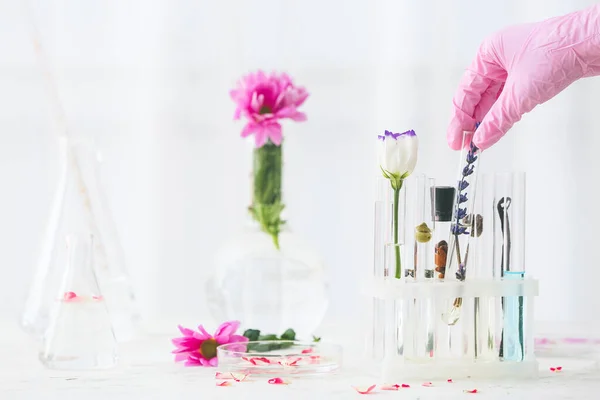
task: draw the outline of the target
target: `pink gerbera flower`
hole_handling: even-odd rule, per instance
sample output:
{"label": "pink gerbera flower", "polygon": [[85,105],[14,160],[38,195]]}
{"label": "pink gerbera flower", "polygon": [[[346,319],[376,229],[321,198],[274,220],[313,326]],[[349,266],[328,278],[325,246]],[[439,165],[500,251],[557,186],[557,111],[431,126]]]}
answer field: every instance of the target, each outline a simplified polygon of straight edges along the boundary
{"label": "pink gerbera flower", "polygon": [[175,353],[175,362],[185,361],[185,366],[217,366],[217,346],[228,343],[243,342],[249,341],[247,337],[235,334],[240,324],[239,320],[222,323],[213,335],[209,334],[202,325],[198,325],[198,332],[181,326],[177,326],[184,336],[171,340],[177,348],[171,353]]}
{"label": "pink gerbera flower", "polygon": [[295,86],[288,75],[272,73],[268,75],[259,70],[244,77],[239,81],[236,88],[230,92],[230,96],[236,103],[237,107],[233,119],[238,119],[242,116],[246,117],[248,121],[243,130],[241,136],[245,137],[254,134],[256,147],[261,147],[269,140],[276,145],[280,145],[282,141],[282,128],[278,121],[287,118],[297,121],[306,121],[306,115],[296,109],[304,103],[309,94],[304,88]]}

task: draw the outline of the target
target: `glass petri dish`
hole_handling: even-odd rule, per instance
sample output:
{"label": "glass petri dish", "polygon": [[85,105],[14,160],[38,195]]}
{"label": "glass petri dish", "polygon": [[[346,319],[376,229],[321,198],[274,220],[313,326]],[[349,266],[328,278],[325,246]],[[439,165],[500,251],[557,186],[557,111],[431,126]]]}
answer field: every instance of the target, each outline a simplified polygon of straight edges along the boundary
{"label": "glass petri dish", "polygon": [[228,373],[248,375],[257,375],[283,377],[288,376],[317,376],[335,372],[341,367],[342,357],[342,347],[334,344],[279,340],[281,341],[256,341],[233,343],[222,345],[217,348],[218,368],[220,373]]}

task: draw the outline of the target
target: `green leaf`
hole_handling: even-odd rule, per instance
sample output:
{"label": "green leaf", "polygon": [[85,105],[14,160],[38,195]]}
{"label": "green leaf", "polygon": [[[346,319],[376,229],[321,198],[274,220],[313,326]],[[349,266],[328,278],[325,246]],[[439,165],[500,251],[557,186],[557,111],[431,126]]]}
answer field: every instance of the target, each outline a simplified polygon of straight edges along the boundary
{"label": "green leaf", "polygon": [[243,334],[243,336],[249,339],[249,341],[255,341],[259,340],[260,332],[260,330],[251,329],[247,329]]}
{"label": "green leaf", "polygon": [[313,342],[319,342],[321,341],[321,337],[318,337],[313,335]]}
{"label": "green leaf", "polygon": [[267,334],[269,335],[261,335],[259,338],[259,340],[264,341],[269,341],[278,340],[278,339],[277,335],[271,334]]}
{"label": "green leaf", "polygon": [[294,330],[290,328],[291,329],[287,329],[281,336],[281,340],[292,340],[292,341],[296,339],[296,334]]}

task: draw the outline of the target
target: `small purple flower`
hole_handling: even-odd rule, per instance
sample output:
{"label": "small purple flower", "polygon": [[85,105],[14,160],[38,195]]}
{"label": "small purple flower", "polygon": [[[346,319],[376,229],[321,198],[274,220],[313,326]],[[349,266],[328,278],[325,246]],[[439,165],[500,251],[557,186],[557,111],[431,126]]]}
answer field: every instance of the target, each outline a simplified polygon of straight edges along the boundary
{"label": "small purple flower", "polygon": [[478,157],[477,156],[474,152],[469,151],[467,154],[466,160],[467,164],[472,164],[476,161]]}
{"label": "small purple flower", "polygon": [[469,164],[463,168],[463,172],[462,173],[463,177],[466,177],[472,174],[474,170],[474,165],[470,164]]}
{"label": "small purple flower", "polygon": [[460,220],[467,216],[466,208],[458,208],[457,215],[457,219]]}
{"label": "small purple flower", "polygon": [[411,130],[400,133],[394,133],[390,131],[386,130],[385,129],[384,135],[378,135],[378,139],[383,140],[385,141],[386,137],[390,137],[395,140],[402,136],[407,136],[412,137],[416,136],[415,130]]}
{"label": "small purple flower", "polygon": [[468,201],[467,195],[466,193],[464,194],[459,194],[459,204],[462,203],[464,203]]}
{"label": "small purple flower", "polygon": [[458,225],[454,224],[451,228],[452,234],[456,235],[467,234],[468,234],[467,229],[468,228]]}
{"label": "small purple flower", "polygon": [[464,264],[459,264],[458,270],[455,275],[457,279],[463,281],[465,278],[466,272]]}
{"label": "small purple flower", "polygon": [[463,180],[461,180],[459,184],[459,192],[463,191],[465,189],[469,186],[469,183],[467,181]]}

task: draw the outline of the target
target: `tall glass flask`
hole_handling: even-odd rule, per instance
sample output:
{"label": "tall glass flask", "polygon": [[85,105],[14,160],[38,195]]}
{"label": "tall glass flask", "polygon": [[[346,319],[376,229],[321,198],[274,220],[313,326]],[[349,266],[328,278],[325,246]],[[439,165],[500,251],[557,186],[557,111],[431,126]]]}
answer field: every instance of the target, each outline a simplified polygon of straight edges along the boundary
{"label": "tall glass flask", "polygon": [[117,347],[110,316],[103,296],[100,290],[93,265],[93,236],[86,234],[70,234],[66,239],[68,256],[52,306],[50,310],[48,327],[45,333],[40,359],[46,367],[56,369],[103,369],[113,367],[117,362]]}
{"label": "tall glass flask", "polygon": [[43,244],[22,317],[22,325],[24,329],[40,337],[48,327],[50,308],[54,301],[55,293],[60,284],[61,268],[66,264],[67,254],[63,244],[64,237],[71,232],[91,232],[94,236],[94,269],[112,318],[118,340],[127,340],[133,337],[138,315],[130,279],[125,267],[123,251],[99,179],[98,154],[90,143],[82,140],[72,141],[62,137],[59,141],[60,149],[60,175]]}

